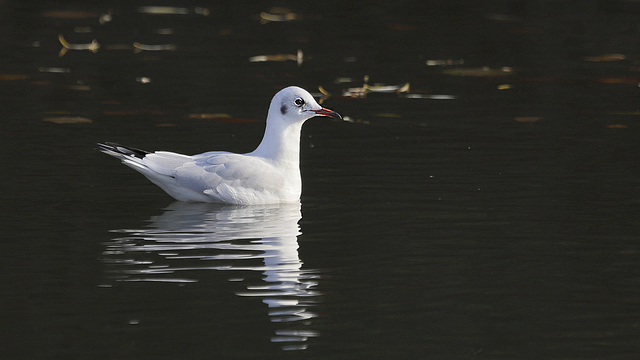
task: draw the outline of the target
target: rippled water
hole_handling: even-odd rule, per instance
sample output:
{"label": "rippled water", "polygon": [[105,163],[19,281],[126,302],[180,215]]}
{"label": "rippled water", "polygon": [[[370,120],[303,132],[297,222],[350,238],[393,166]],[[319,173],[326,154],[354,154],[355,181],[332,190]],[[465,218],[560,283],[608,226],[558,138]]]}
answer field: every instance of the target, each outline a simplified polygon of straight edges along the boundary
{"label": "rippled water", "polygon": [[[640,303],[638,123],[640,8],[635,1],[534,2],[502,1],[371,2],[276,3],[192,2],[0,1],[0,138],[3,199],[1,208],[2,355],[8,358],[189,358],[239,358],[634,359],[640,350]],[[291,206],[231,207],[176,203],[144,178],[93,148],[96,141],[115,141],[145,149],[197,153],[211,150],[250,151],[259,143],[268,104],[275,91],[292,83],[306,88],[349,121],[312,120],[304,125],[302,143],[303,198]]]}

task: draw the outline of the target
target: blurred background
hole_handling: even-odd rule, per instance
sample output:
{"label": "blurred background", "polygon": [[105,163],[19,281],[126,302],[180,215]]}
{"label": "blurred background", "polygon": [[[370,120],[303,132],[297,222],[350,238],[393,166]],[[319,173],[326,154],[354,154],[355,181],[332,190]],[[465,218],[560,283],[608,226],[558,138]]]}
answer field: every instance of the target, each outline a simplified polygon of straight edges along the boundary
{"label": "blurred background", "polygon": [[[640,3],[636,0],[566,1],[260,1],[0,1],[0,148],[2,201],[0,358],[176,359],[235,358],[633,359],[640,350],[640,150]],[[95,141],[112,141],[152,151],[163,150],[192,154],[214,150],[249,152],[260,142],[270,98],[288,84],[306,88],[326,106],[344,115],[344,121],[313,119],[303,129],[301,159],[304,192],[300,204],[246,208],[176,203],[143,177],[95,150]]]}

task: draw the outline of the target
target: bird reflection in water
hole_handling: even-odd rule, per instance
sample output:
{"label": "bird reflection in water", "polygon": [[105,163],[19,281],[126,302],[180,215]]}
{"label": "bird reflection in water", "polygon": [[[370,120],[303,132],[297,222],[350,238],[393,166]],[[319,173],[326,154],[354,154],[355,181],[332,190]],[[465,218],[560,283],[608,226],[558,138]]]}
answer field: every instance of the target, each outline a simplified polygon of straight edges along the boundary
{"label": "bird reflection in water", "polygon": [[[176,202],[169,206],[162,215],[151,217],[146,228],[113,230],[124,235],[108,241],[102,260],[111,270],[112,279],[116,281],[140,281],[192,283],[198,281],[199,270],[254,271],[263,273],[263,284],[256,286],[250,285],[236,295],[246,297],[259,297],[269,307],[269,317],[272,322],[286,324],[293,327],[277,329],[270,341],[280,343],[285,350],[305,350],[307,338],[318,336],[315,331],[306,329],[311,319],[317,316],[307,309],[313,305],[319,293],[314,289],[320,274],[316,271],[302,269],[302,262],[299,258],[297,236],[301,234],[298,223],[301,218],[300,203],[252,206],[222,206]],[[236,281],[243,280],[235,274],[228,279]],[[297,325],[303,325],[304,331]]]}

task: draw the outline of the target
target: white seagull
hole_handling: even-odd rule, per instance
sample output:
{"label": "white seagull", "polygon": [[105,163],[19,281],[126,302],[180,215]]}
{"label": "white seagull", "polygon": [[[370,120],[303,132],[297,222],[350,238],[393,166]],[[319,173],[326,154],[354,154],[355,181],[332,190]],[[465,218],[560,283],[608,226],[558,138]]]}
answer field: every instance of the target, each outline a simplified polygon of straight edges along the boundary
{"label": "white seagull", "polygon": [[139,172],[175,199],[187,202],[206,202],[245,205],[295,202],[300,200],[302,184],[299,166],[300,136],[302,126],[305,121],[315,116],[342,118],[337,112],[321,107],[307,91],[298,87],[292,86],[283,89],[274,96],[269,107],[263,139],[257,148],[250,153],[240,154],[222,151],[213,151],[191,156],[165,151],[149,152],[108,142],[98,144],[100,151],[120,159],[126,165]]}

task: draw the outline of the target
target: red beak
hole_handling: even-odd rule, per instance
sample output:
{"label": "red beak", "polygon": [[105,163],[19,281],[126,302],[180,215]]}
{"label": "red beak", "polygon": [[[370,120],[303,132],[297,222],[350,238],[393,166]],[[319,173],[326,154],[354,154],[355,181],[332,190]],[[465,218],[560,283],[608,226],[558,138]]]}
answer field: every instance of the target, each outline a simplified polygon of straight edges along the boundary
{"label": "red beak", "polygon": [[323,108],[319,110],[311,110],[316,113],[316,115],[342,119],[341,115],[334,111],[326,108]]}

